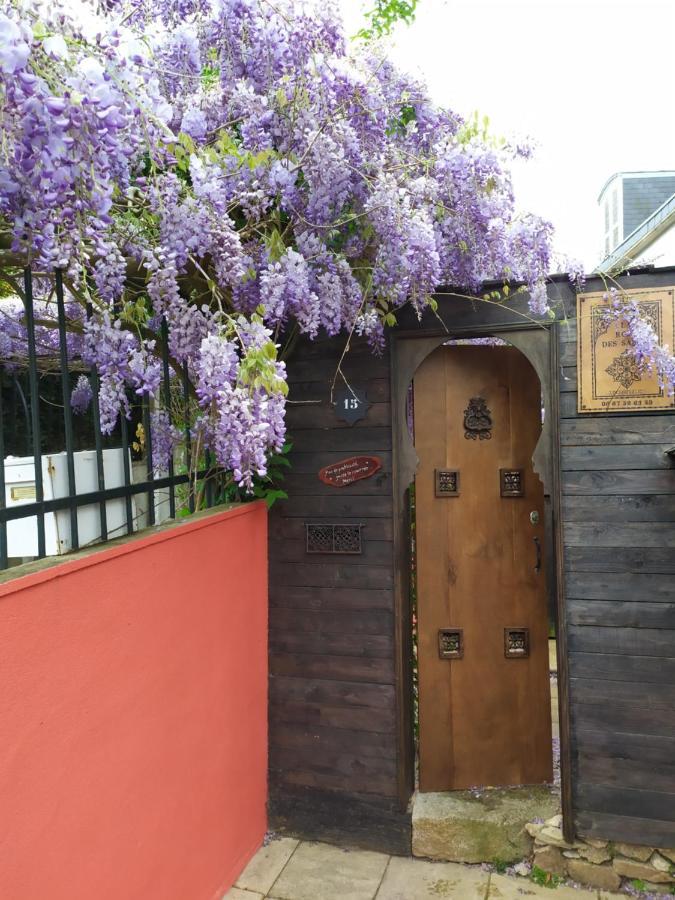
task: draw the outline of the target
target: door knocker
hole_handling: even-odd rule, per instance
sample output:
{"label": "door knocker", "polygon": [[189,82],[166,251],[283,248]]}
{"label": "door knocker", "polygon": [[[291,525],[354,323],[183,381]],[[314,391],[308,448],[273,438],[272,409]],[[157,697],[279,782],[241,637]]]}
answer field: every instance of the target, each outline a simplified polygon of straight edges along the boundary
{"label": "door knocker", "polygon": [[475,397],[470,399],[468,407],[464,412],[464,420],[465,438],[475,440],[479,438],[480,440],[491,439],[492,435],[491,433],[492,425],[491,413],[486,404],[486,399],[479,397]]}

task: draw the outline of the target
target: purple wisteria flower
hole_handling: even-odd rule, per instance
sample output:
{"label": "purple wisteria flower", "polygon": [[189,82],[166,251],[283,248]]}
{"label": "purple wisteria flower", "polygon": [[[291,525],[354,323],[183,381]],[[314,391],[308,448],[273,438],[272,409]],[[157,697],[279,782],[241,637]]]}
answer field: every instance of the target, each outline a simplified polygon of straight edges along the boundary
{"label": "purple wisteria flower", "polygon": [[79,415],[84,414],[88,409],[92,399],[93,395],[89,378],[85,375],[80,375],[77,380],[76,384],[71,393],[71,399],[70,401],[73,412]]}
{"label": "purple wisteria flower", "polygon": [[[266,472],[267,456],[283,446],[286,379],[277,344],[286,333],[364,335],[375,352],[381,351],[398,307],[409,301],[421,316],[438,284],[452,284],[475,295],[485,279],[515,280],[528,286],[532,315],[548,314],[546,283],[551,257],[551,227],[537,216],[516,213],[509,164],[529,151],[519,142],[499,146],[481,138],[455,112],[435,106],[424,85],[397,70],[372,47],[348,45],[333,5],[313,0],[138,0],[100,4],[99,11],[63,0],[9,0],[0,14],[0,214],[15,253],[21,253],[43,272],[61,268],[69,290],[69,355],[98,370],[101,428],[109,434],[140,397],[153,404],[158,466],[166,463],[181,436],[167,406],[185,377],[188,397],[181,434],[188,428],[199,454],[208,449],[246,487]],[[25,360],[25,335],[19,306],[11,324],[0,324],[0,353],[5,366]],[[665,381],[673,366],[637,321],[630,320],[640,347],[651,352]],[[39,352],[58,356],[58,332],[41,326]],[[40,312],[54,318],[53,303]]]}

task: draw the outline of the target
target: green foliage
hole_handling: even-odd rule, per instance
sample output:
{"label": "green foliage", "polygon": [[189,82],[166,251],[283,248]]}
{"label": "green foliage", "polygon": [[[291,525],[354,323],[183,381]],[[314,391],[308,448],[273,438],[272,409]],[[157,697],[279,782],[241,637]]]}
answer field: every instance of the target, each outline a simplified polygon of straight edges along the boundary
{"label": "green foliage", "polygon": [[466,120],[457,133],[457,139],[460,144],[468,144],[471,140],[477,139],[481,142],[495,148],[503,148],[506,144],[506,138],[495,136],[490,133],[490,121],[487,115],[481,117],[477,111],[474,111],[472,116]]}
{"label": "green foliage", "polygon": [[254,477],[252,493],[248,493],[233,483],[228,485],[218,502],[250,502],[254,500],[263,499],[270,509],[277,500],[287,499],[288,495],[279,485],[284,481],[285,474],[284,470],[290,468],[291,464],[288,457],[292,447],[292,443],[285,443],[280,453],[269,456],[267,475],[262,477],[258,476]]}
{"label": "green foliage", "polygon": [[630,883],[633,888],[638,891],[644,892],[646,889],[646,884],[644,880],[640,879],[633,879]]}
{"label": "green foliage", "polygon": [[149,314],[146,305],[146,299],[143,295],[133,300],[126,301],[123,306],[120,316],[121,320],[126,323],[131,325],[142,326],[146,324],[149,318]]}
{"label": "green foliage", "polygon": [[203,89],[206,90],[217,85],[220,77],[220,67],[218,64],[218,52],[215,48],[211,48],[207,54],[207,62],[203,67],[201,73],[201,81]]}
{"label": "green foliage", "polygon": [[532,869],[530,876],[531,880],[537,885],[553,889],[558,887],[563,881],[562,877],[546,871],[535,865]]}
{"label": "green foliage", "polygon": [[0,278],[0,299],[3,298],[15,296],[15,292],[12,286]]}
{"label": "green foliage", "polygon": [[405,103],[401,106],[399,116],[390,123],[387,129],[387,133],[392,136],[397,133],[406,134],[407,125],[411,122],[415,121],[417,116],[415,106]]}
{"label": "green foliage", "polygon": [[418,0],[375,0],[375,6],[364,14],[369,24],[360,30],[355,37],[368,41],[389,35],[396,24],[401,21],[409,25],[414,21]]}
{"label": "green foliage", "polygon": [[494,857],[491,862],[494,869],[498,874],[504,874],[508,867],[508,863],[500,858],[498,857]]}

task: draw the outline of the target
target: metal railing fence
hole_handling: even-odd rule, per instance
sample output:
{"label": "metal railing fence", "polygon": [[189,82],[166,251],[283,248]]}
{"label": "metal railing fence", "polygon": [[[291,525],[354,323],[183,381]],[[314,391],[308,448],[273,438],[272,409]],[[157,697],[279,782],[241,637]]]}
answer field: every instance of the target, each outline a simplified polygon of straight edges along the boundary
{"label": "metal railing fence", "polygon": [[[178,394],[184,410],[181,426],[184,436],[183,459],[178,467],[172,455],[167,461],[166,474],[153,472],[151,409],[149,398],[129,400],[134,415],[143,426],[145,471],[143,480],[133,481],[129,424],[122,411],[115,433],[110,437],[101,434],[98,397],[99,379],[95,366],[87,371],[81,360],[69,358],[67,317],[62,273],[57,270],[52,281],[56,309],[55,326],[58,332],[58,353],[48,377],[60,379],[60,405],[62,409],[62,437],[67,483],[66,495],[46,497],[43,470],[43,444],[41,406],[48,402],[40,390],[40,359],[37,351],[33,272],[25,267],[22,276],[26,356],[21,375],[27,391],[23,390],[16,373],[17,361],[0,360],[0,569],[9,568],[8,530],[13,522],[34,518],[37,532],[37,552],[31,558],[49,556],[46,541],[46,518],[51,514],[66,512],[69,526],[69,550],[77,550],[89,543],[97,543],[118,536],[120,529],[111,534],[109,515],[110,501],[124,501],[123,533],[130,534],[137,530],[134,498],[145,496],[147,508],[145,516],[148,525],[155,525],[157,492],[168,493],[168,519],[194,512],[196,507],[210,509],[219,499],[218,486],[223,483],[221,470],[214,468],[208,451],[195,460],[190,421],[191,389],[186,365],[178,375],[168,356],[168,325],[162,320],[159,340],[162,368],[161,394],[164,408],[170,416]],[[93,398],[87,411],[96,462],[95,490],[77,491],[76,443],[82,444],[81,433],[77,442],[71,400],[72,372],[88,374]],[[18,409],[26,421],[21,443],[31,448],[26,457],[32,459],[35,486],[23,491],[21,503],[12,503],[7,482],[7,445],[14,445],[13,431]],[[104,456],[109,446],[121,450],[124,483],[107,487]],[[81,541],[79,513],[85,507],[98,507],[97,537],[92,541]],[[2,400],[6,387],[18,392],[19,398],[13,411],[15,421],[10,421]],[[93,315],[89,305],[85,315]]]}

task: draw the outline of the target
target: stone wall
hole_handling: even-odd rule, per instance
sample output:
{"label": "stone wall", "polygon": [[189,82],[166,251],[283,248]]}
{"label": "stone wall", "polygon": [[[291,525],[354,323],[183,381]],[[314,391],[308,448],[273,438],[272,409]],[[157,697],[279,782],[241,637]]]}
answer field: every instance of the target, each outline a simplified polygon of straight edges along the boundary
{"label": "stone wall", "polygon": [[629,886],[653,893],[671,894],[675,881],[675,848],[666,849],[587,838],[568,843],[563,839],[560,815],[543,822],[532,822],[525,827],[534,840],[533,864],[546,872],[565,877],[579,883],[601,889],[615,891],[624,886]]}

